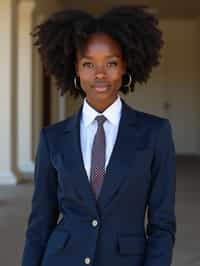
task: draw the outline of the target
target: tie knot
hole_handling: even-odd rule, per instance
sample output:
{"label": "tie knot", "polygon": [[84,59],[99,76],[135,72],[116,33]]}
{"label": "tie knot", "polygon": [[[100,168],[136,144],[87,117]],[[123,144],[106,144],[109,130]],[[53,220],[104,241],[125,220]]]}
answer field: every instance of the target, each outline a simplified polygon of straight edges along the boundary
{"label": "tie knot", "polygon": [[106,120],[106,117],[104,115],[100,115],[95,118],[97,120],[98,124],[98,126],[103,125],[103,124]]}

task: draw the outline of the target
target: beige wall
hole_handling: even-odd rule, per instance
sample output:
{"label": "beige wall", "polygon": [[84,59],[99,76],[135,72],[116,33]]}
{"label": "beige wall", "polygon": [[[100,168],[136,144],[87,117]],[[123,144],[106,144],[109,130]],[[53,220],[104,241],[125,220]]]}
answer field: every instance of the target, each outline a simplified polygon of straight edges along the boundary
{"label": "beige wall", "polygon": [[[161,55],[163,55],[160,66],[153,71],[152,76],[148,83],[144,86],[137,86],[135,94],[125,97],[129,103],[140,109],[150,113],[166,117],[170,119],[173,129],[173,130],[177,153],[200,154],[200,110],[199,106],[200,94],[200,78],[199,74],[200,70],[200,66],[199,62],[200,56],[199,47],[200,43],[199,36],[200,28],[198,19],[166,19],[161,21],[160,25],[164,33],[165,45]],[[169,109],[164,108],[168,105]]]}
{"label": "beige wall", "polygon": [[200,56],[199,48],[200,44],[199,35],[199,21],[190,19],[186,20],[178,20],[166,21],[163,26],[164,26],[167,43],[165,50],[167,79],[166,82],[166,89],[168,93],[167,97],[171,105],[169,116],[173,125],[177,149],[181,153],[200,153],[200,143],[199,139],[200,133],[199,129],[200,123],[199,101],[200,99],[200,78],[199,74],[200,70],[200,66],[199,62]]}

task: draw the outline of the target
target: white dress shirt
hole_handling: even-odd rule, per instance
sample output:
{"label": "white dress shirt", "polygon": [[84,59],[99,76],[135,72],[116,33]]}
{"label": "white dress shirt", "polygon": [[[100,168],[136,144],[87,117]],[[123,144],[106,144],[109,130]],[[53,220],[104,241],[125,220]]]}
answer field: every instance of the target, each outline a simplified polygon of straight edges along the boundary
{"label": "white dress shirt", "polygon": [[80,121],[80,136],[82,156],[84,164],[85,169],[90,181],[91,158],[91,151],[94,139],[97,129],[97,121],[95,120],[96,116],[100,115],[104,115],[107,119],[103,125],[105,133],[106,143],[105,166],[106,170],[117,136],[118,132],[119,123],[121,116],[122,103],[119,94],[118,97],[113,104],[108,107],[102,114],[98,112],[88,104],[86,97],[83,103],[82,113]]}

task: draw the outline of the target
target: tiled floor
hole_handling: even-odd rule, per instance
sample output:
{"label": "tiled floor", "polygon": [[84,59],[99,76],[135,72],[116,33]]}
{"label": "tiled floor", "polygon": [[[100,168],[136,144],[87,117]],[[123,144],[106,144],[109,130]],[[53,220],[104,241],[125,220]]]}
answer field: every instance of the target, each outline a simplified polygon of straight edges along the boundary
{"label": "tiled floor", "polygon": [[[176,244],[174,254],[173,266],[200,266],[200,158],[191,158],[183,157],[177,159],[177,194],[176,199],[177,229]],[[0,266],[20,266],[21,257],[24,241],[24,236],[28,215],[30,209],[33,186],[32,184],[22,184],[15,186],[0,186]]]}

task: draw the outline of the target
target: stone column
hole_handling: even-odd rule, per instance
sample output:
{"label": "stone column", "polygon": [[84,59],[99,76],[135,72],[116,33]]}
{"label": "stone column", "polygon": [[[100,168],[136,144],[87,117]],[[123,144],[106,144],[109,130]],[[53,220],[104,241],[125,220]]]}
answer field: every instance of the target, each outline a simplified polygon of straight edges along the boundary
{"label": "stone column", "polygon": [[12,139],[13,131],[12,133],[13,127],[12,107],[13,79],[13,61],[12,63],[13,55],[13,41],[15,22],[14,9],[16,4],[14,0],[8,0],[4,1],[0,1],[0,38],[1,42],[0,49],[0,184],[17,184],[17,179],[13,171],[12,153],[13,151]]}
{"label": "stone column", "polygon": [[32,132],[33,134],[33,108],[32,99],[33,101],[32,92],[32,40],[30,34],[32,30],[32,25],[33,13],[35,5],[35,1],[23,1],[19,2],[18,9],[18,64],[17,81],[18,79],[17,88],[17,104],[18,108],[17,111],[18,115],[17,126],[18,130],[17,151],[18,167],[21,172],[28,175],[32,175],[34,171],[34,165],[32,153],[33,144],[32,140],[33,140]]}

